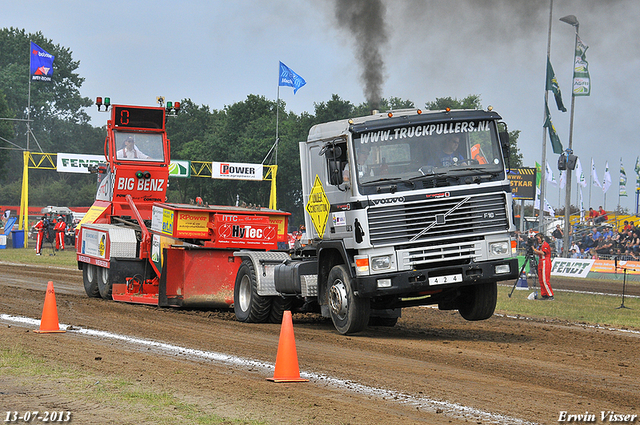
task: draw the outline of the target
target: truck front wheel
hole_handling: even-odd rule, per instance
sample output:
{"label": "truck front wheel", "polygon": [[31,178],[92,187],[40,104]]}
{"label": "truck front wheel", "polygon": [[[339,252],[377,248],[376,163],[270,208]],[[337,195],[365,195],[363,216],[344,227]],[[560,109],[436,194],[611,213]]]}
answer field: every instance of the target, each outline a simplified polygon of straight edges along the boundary
{"label": "truck front wheel", "polygon": [[475,321],[489,319],[494,313],[497,300],[497,282],[491,282],[483,284],[475,285],[465,288],[465,292],[458,298],[458,311],[463,318],[469,321]]}
{"label": "truck front wheel", "polygon": [[239,268],[236,278],[234,292],[234,310],[237,320],[243,322],[261,323],[268,320],[271,309],[271,298],[259,296],[257,292],[257,281],[252,261],[245,260]]}
{"label": "truck front wheel", "polygon": [[332,268],[328,276],[327,293],[329,304],[330,315],[335,327],[339,333],[344,335],[361,331],[367,326],[370,314],[370,300],[356,296],[353,289],[354,283],[345,265],[337,265]]}
{"label": "truck front wheel", "polygon": [[97,266],[87,263],[83,263],[83,282],[86,294],[92,298],[100,298],[100,292],[98,287],[97,276]]}

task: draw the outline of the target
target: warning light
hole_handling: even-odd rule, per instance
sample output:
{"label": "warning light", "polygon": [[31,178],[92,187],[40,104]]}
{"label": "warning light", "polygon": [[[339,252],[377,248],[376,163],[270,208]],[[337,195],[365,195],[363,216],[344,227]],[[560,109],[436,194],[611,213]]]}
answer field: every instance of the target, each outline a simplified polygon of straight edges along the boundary
{"label": "warning light", "polygon": [[450,112],[451,110],[450,106],[449,108],[448,106],[445,110],[447,111],[445,112]]}
{"label": "warning light", "polygon": [[103,103],[103,98],[101,97],[97,97],[96,100],[96,104],[98,108],[98,111],[101,111],[101,108],[104,104],[105,108],[105,112],[106,111],[109,109],[110,105],[110,99],[109,97],[105,97]]}
{"label": "warning light", "polygon": [[167,101],[166,104],[166,110],[167,116],[176,116],[180,109],[180,102],[175,102]]}
{"label": "warning light", "polygon": [[417,109],[417,114],[420,115],[422,114],[422,110],[421,109]]}
{"label": "warning light", "polygon": [[151,173],[148,171],[137,171],[135,174],[136,178],[139,179],[150,179],[151,177]]}
{"label": "warning light", "polygon": [[393,113],[392,112],[388,112],[388,114],[387,114],[389,118],[393,117]]}

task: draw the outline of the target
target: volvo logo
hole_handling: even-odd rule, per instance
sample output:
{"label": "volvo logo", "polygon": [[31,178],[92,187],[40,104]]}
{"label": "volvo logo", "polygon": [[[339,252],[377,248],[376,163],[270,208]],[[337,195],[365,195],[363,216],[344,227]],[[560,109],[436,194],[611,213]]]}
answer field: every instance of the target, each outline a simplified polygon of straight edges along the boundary
{"label": "volvo logo", "polygon": [[380,199],[371,199],[371,201],[374,205],[385,204],[401,203],[405,202],[405,197],[403,196],[399,196],[401,197],[384,198]]}

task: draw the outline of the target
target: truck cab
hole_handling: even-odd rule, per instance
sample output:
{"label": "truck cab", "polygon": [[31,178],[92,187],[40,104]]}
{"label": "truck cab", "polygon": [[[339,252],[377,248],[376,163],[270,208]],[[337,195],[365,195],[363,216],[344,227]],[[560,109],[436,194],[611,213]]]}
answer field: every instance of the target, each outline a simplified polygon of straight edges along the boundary
{"label": "truck cab", "polygon": [[306,141],[300,143],[303,194],[306,207],[305,223],[309,240],[305,254],[317,261],[319,302],[325,315],[330,315],[340,333],[356,332],[366,326],[371,316],[386,318],[383,322],[393,323],[403,306],[437,304],[442,309],[456,309],[469,321],[489,318],[494,311],[497,291],[496,281],[517,278],[517,261],[511,257],[510,232],[515,229],[512,221],[510,185],[506,177],[504,158],[508,151],[508,133],[499,130],[500,115],[490,110],[424,111],[414,109],[389,112],[317,125],[312,128]]}

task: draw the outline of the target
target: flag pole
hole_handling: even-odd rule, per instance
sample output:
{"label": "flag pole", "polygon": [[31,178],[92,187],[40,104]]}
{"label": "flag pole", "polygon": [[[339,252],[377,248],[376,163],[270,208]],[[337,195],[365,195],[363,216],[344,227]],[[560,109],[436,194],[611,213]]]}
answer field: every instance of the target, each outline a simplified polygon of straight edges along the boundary
{"label": "flag pole", "polygon": [[[19,230],[23,230],[24,234],[24,243],[23,248],[27,248],[28,242],[28,210],[29,206],[28,199],[28,163],[30,155],[29,149],[30,147],[30,135],[31,131],[30,124],[30,103],[31,81],[31,66],[32,54],[31,51],[29,55],[30,61],[28,76],[28,95],[27,118],[26,124],[27,128],[26,149],[23,153],[23,175],[21,193],[21,207],[19,221]],[[31,39],[29,44],[31,47]]]}
{"label": "flag pole", "polygon": [[[546,174],[546,129],[543,125],[542,152],[541,181],[540,188],[540,203],[539,226],[538,230],[544,235],[544,205],[546,181],[545,172]],[[550,0],[549,26],[548,31],[547,56],[547,64],[550,59],[551,34],[552,20],[553,0]],[[546,88],[546,73],[545,76],[545,106],[543,114],[545,121],[547,118],[547,114],[548,92]]]}

